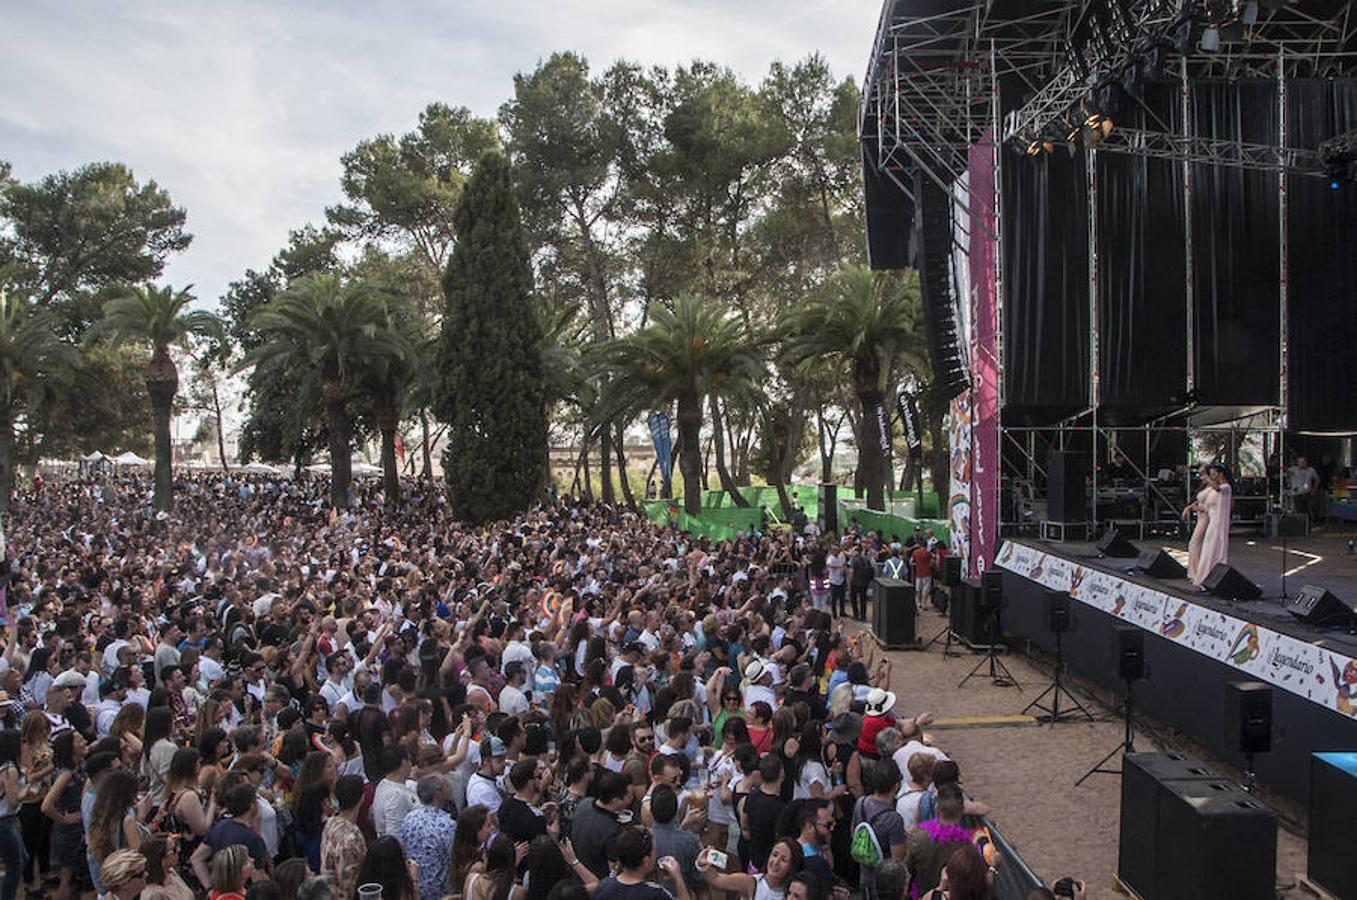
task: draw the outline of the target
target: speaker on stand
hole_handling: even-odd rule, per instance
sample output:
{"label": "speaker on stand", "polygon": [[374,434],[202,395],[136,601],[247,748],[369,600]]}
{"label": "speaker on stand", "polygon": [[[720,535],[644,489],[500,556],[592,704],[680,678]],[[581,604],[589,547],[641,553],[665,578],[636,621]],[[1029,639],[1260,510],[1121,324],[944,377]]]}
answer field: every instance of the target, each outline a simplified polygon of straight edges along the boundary
{"label": "speaker on stand", "polygon": [[[1043,593],[1044,609],[1048,627],[1054,636],[1056,656],[1052,684],[1022,710],[1023,715],[1035,708],[1045,713],[1037,719],[1049,722],[1052,726],[1068,717],[1081,713],[1091,722],[1094,718],[1087,708],[1064,687],[1062,677],[1064,668],[1062,635],[1072,629],[1071,599],[1067,592],[1048,590]],[[1061,710],[1062,695],[1068,702],[1067,709]],[[1043,703],[1049,695],[1050,707]]]}
{"label": "speaker on stand", "polygon": [[1122,769],[1112,769],[1106,767],[1118,754],[1127,755],[1135,752],[1133,740],[1133,683],[1147,678],[1144,650],[1144,631],[1136,626],[1118,625],[1113,627],[1112,653],[1118,674],[1125,684],[1124,733],[1122,742],[1079,778],[1075,783],[1077,787],[1094,774],[1122,774]]}
{"label": "speaker on stand", "polygon": [[981,607],[978,611],[986,623],[988,648],[986,654],[957,686],[963,688],[970,679],[979,675],[982,668],[988,666],[987,673],[993,685],[1001,687],[1021,687],[1017,680],[998,656],[1002,636],[1001,617],[1003,602],[1003,574],[1001,570],[991,570],[983,573],[979,594]]}
{"label": "speaker on stand", "polygon": [[1272,687],[1258,681],[1236,681],[1226,683],[1225,712],[1225,737],[1227,746],[1234,747],[1245,756],[1246,764],[1244,790],[1251,793],[1255,785],[1254,758],[1256,754],[1269,752],[1271,748],[1272,716]]}

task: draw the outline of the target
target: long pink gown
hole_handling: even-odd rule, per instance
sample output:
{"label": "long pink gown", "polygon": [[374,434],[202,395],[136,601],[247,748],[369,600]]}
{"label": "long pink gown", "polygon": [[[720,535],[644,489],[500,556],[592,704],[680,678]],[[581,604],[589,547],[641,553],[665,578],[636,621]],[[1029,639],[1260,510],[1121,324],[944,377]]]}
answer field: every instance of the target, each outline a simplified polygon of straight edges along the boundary
{"label": "long pink gown", "polygon": [[1189,579],[1195,586],[1201,586],[1216,564],[1228,561],[1228,542],[1232,495],[1231,487],[1227,484],[1217,489],[1206,487],[1197,495],[1201,511],[1189,545]]}

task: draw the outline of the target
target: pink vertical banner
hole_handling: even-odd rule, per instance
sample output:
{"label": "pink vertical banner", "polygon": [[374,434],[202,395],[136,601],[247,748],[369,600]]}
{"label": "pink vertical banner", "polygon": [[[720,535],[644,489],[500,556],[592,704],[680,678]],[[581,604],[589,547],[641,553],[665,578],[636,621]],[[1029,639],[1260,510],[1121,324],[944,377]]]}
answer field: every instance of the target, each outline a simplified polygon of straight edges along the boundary
{"label": "pink vertical banner", "polygon": [[1000,508],[999,481],[1000,455],[999,411],[999,381],[1000,373],[996,266],[998,249],[995,201],[996,167],[992,131],[969,149],[968,169],[969,227],[968,258],[972,384],[971,495],[971,545],[967,570],[972,577],[993,567],[999,529]]}

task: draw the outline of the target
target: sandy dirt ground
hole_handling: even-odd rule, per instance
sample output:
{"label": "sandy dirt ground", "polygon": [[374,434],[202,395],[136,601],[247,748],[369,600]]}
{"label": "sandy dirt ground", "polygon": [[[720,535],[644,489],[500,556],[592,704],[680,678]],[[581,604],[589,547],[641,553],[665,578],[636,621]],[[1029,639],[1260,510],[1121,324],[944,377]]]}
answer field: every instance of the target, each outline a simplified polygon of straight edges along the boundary
{"label": "sandy dirt ground", "polygon": [[[1075,781],[1121,741],[1124,727],[1116,697],[1074,678],[1072,692],[1091,712],[1096,721],[1067,721],[1055,726],[972,726],[929,729],[935,743],[958,761],[965,790],[991,806],[993,820],[1032,868],[1049,883],[1066,874],[1087,882],[1089,899],[1123,897],[1115,888],[1119,823],[1120,777],[1098,773],[1076,788]],[[940,644],[924,652],[894,651],[883,653],[892,664],[891,689],[898,694],[900,710],[912,714],[927,711],[946,718],[1016,715],[1051,682],[1049,662],[1012,653],[1000,656],[1022,687],[996,687],[987,676],[972,678],[964,688],[957,684],[983,658],[960,646],[963,656],[944,659]],[[1281,814],[1278,841],[1277,881],[1281,897],[1314,897],[1294,882],[1305,867],[1304,810],[1263,790],[1258,795]],[[1244,774],[1209,753],[1188,736],[1146,718],[1138,716],[1134,742],[1137,751],[1179,751],[1193,756],[1239,782]],[[945,617],[926,613],[917,631],[927,639],[944,627]],[[882,656],[871,641],[872,652]]]}

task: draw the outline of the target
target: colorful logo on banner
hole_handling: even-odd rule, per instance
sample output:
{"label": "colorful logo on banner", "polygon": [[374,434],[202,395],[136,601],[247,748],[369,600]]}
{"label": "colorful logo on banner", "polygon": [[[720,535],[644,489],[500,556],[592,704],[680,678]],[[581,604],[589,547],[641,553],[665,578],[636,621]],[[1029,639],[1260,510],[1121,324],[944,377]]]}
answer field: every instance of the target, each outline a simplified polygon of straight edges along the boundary
{"label": "colorful logo on banner", "polygon": [[1000,549],[995,562],[1000,567],[1055,590],[1069,591],[1074,599],[1141,627],[1203,655],[1236,668],[1252,677],[1348,716],[1357,718],[1357,661],[1255,623],[1248,622],[1110,573],[1090,568],[1019,542],[1007,541]]}
{"label": "colorful logo on banner", "polygon": [[673,454],[669,420],[666,414],[662,412],[656,411],[649,414],[647,421],[656,455],[664,488],[663,494],[669,494],[672,481]]}

